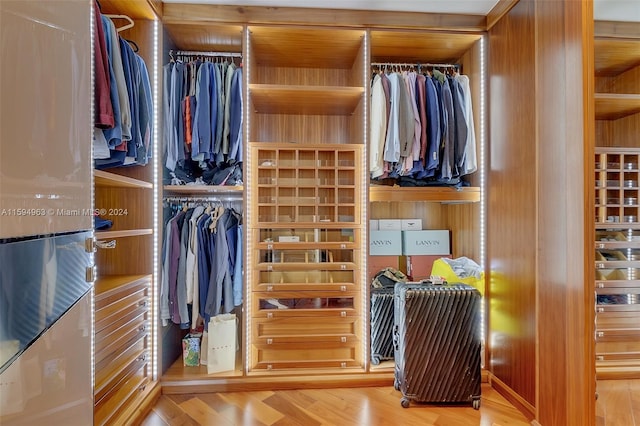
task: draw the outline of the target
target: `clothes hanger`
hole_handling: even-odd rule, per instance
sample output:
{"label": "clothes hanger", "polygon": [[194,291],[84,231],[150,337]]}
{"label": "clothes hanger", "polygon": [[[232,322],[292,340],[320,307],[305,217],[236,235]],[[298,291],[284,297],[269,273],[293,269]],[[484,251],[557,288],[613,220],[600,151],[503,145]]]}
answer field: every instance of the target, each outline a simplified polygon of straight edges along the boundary
{"label": "clothes hanger", "polygon": [[118,19],[123,19],[127,21],[128,23],[123,26],[119,27],[116,27],[116,32],[120,32],[128,29],[134,27],[135,23],[130,17],[126,15],[116,14],[117,15],[111,14],[106,14],[102,16],[104,16],[110,18],[111,20]]}

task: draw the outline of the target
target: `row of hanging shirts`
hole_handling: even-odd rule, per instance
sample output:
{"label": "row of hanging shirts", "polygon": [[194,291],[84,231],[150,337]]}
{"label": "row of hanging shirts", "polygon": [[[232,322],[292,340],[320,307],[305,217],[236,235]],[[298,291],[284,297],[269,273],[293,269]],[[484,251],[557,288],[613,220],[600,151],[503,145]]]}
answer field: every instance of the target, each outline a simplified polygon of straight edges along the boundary
{"label": "row of hanging shirts", "polygon": [[395,178],[402,182],[428,181],[435,184],[447,185],[460,183],[460,178],[477,170],[477,158],[471,93],[468,76],[458,73],[458,65],[440,64],[372,63],[369,156],[371,179]]}
{"label": "row of hanging shirts", "polygon": [[224,205],[220,200],[189,198],[176,199],[168,197],[164,202],[164,221],[165,225],[164,238],[161,256],[162,262],[160,301],[160,314],[163,324],[167,325],[170,321],[184,329],[199,329],[207,326],[210,318],[222,313],[229,313],[242,304],[243,296],[242,270],[243,266],[242,242],[243,236],[242,213],[234,205],[242,200],[234,200]]}
{"label": "row of hanging shirts", "polygon": [[[96,2],[93,26],[94,34],[94,119],[93,154],[95,167],[101,169],[133,164],[146,165],[152,156],[153,126],[153,105],[151,84],[148,69],[144,60],[137,52],[139,48],[135,43],[120,36],[120,32],[133,26],[135,21],[125,15],[104,15],[99,12],[99,6]],[[114,24],[114,20],[125,19],[127,23],[118,27]]]}
{"label": "row of hanging shirts", "polygon": [[193,182],[205,172],[217,166],[226,166],[241,163],[243,154],[243,87],[241,54],[224,52],[201,52],[171,51],[171,61],[164,66],[164,106],[164,162],[166,171],[173,177],[177,177],[187,183]]}

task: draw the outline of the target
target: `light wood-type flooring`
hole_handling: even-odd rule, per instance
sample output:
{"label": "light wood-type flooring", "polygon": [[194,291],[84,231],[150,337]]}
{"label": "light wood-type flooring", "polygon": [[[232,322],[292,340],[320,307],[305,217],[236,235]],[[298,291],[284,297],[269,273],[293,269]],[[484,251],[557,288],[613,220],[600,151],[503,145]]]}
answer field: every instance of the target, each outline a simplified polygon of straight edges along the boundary
{"label": "light wood-type flooring", "polygon": [[[400,407],[400,393],[391,387],[384,387],[241,392],[173,395],[162,395],[142,424],[144,426],[205,425],[219,426],[230,425],[365,425],[370,426],[387,425],[400,426],[405,425],[480,426],[513,426],[530,425],[525,417],[487,384],[483,384],[480,411],[467,406],[438,406],[413,404],[407,409]],[[596,404],[596,426],[640,426],[640,380],[600,380],[597,385],[598,397]]]}
{"label": "light wood-type flooring", "polygon": [[213,425],[217,426],[236,425],[295,425],[299,426],[330,425],[342,426],[351,425],[364,425],[368,426],[389,425],[397,426],[410,425],[469,426],[473,425],[492,426],[526,426],[530,424],[525,417],[487,384],[483,384],[480,410],[473,409],[470,404],[440,406],[412,403],[409,408],[402,408],[400,404],[401,394],[392,387],[379,387],[242,392],[172,395],[162,395],[142,425],[147,426],[188,425]]}
{"label": "light wood-type flooring", "polygon": [[640,426],[640,380],[597,380],[597,387],[598,398],[596,402],[596,426]]}

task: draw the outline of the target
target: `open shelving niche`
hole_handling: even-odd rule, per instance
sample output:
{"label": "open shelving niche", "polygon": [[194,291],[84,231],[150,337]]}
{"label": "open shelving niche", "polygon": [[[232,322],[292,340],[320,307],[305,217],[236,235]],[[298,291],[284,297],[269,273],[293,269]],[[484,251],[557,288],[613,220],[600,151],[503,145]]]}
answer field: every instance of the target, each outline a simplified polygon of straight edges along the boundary
{"label": "open shelving niche", "polygon": [[602,21],[595,24],[595,120],[596,138],[595,161],[595,232],[596,352],[596,372],[598,379],[619,379],[640,378],[640,237],[640,204],[637,199],[640,192],[640,153],[637,136],[640,129],[640,33],[636,23],[614,23]]}

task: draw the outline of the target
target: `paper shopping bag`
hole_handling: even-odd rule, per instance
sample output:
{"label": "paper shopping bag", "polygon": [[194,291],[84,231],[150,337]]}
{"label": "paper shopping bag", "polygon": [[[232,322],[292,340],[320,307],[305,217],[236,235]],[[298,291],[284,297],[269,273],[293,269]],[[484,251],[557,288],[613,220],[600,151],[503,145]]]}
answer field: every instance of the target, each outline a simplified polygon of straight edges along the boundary
{"label": "paper shopping bag", "polygon": [[236,314],[222,314],[211,318],[208,327],[208,343],[207,366],[208,374],[233,370],[235,369],[237,325]]}

